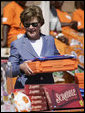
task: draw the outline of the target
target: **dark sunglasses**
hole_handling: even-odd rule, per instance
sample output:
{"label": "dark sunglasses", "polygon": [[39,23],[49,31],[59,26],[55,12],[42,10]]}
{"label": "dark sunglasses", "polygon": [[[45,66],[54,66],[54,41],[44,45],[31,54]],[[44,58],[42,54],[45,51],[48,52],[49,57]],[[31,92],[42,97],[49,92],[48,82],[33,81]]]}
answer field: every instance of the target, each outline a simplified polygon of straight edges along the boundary
{"label": "dark sunglasses", "polygon": [[24,23],[24,27],[28,28],[28,26],[29,28],[31,24],[33,27],[37,27],[38,26],[38,22],[34,23]]}

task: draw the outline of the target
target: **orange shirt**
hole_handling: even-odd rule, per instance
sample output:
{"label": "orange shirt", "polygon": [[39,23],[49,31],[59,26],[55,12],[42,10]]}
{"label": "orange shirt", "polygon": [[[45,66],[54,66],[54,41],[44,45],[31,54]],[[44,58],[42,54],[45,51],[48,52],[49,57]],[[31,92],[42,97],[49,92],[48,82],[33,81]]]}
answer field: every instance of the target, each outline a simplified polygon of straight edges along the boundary
{"label": "orange shirt", "polygon": [[57,14],[59,18],[60,22],[64,23],[67,22],[65,23],[70,23],[71,21],[72,20],[70,15],[66,12],[62,11],[58,9],[56,9]]}
{"label": "orange shirt", "polygon": [[73,13],[72,18],[73,21],[77,21],[78,23],[78,29],[80,29],[84,28],[84,10],[80,9],[76,9]]}
{"label": "orange shirt", "polygon": [[20,28],[20,14],[23,10],[23,9],[20,5],[13,1],[11,2],[4,7],[3,9],[3,13],[2,24],[6,24],[10,26],[11,27],[9,33],[8,34],[7,41],[8,39],[7,43],[8,41],[8,46],[10,46],[10,43],[15,40],[17,39],[17,34],[19,37],[19,34],[24,34],[25,32],[25,30],[22,24]]}

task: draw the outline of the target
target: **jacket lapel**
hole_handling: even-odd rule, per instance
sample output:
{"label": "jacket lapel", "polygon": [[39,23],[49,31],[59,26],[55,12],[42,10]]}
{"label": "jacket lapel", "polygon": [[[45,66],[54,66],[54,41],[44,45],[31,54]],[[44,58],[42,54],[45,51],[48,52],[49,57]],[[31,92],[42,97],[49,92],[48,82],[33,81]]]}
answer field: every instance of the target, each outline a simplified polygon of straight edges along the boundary
{"label": "jacket lapel", "polygon": [[39,57],[33,48],[28,38],[25,37],[24,40],[23,45],[26,52],[27,50],[27,54],[29,52],[32,56],[37,57]]}
{"label": "jacket lapel", "polygon": [[[23,45],[26,52],[27,50],[27,54],[28,52],[34,57],[39,57],[38,55],[33,48],[28,38],[25,36],[23,41]],[[40,56],[45,56],[45,52],[47,51],[47,40],[48,40],[45,35],[41,34],[43,40],[42,44],[43,43],[42,47],[41,54]]]}
{"label": "jacket lapel", "polygon": [[41,54],[41,56],[45,56],[45,52],[47,51],[47,42],[48,38],[47,40],[46,36],[42,36],[43,38],[43,44]]}

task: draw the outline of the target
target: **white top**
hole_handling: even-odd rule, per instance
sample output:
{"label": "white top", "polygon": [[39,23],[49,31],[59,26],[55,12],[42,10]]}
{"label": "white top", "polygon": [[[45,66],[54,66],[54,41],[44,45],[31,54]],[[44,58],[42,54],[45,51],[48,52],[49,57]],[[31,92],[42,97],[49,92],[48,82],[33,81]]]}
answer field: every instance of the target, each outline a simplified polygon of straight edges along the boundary
{"label": "white top", "polygon": [[56,28],[56,31],[62,31],[61,24],[59,20],[58,16],[54,16],[51,11],[50,9],[50,30],[55,30]]}
{"label": "white top", "polygon": [[30,42],[35,51],[38,55],[40,57],[41,52],[42,48],[43,41],[41,36],[40,39],[34,40],[30,40]]}

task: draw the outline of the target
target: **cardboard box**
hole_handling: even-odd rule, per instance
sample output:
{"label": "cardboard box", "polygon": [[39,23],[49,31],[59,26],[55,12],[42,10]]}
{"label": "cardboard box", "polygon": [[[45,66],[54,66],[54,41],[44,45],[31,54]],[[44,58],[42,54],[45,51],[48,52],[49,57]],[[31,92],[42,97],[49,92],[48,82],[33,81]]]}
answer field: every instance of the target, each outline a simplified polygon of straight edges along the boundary
{"label": "cardboard box", "polygon": [[43,86],[45,92],[48,102],[49,108],[50,110],[55,109],[72,108],[83,108],[84,107],[84,103],[82,97],[81,98],[81,93],[80,93],[78,85],[74,84],[58,84],[56,85],[47,85]]}

